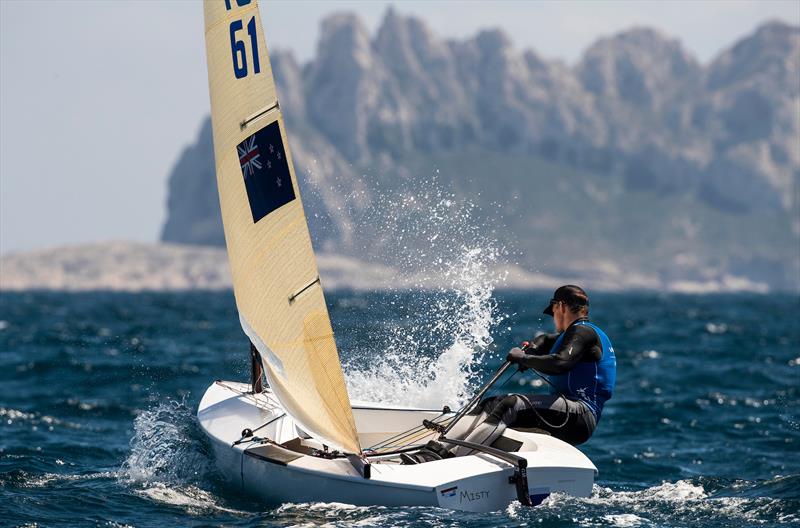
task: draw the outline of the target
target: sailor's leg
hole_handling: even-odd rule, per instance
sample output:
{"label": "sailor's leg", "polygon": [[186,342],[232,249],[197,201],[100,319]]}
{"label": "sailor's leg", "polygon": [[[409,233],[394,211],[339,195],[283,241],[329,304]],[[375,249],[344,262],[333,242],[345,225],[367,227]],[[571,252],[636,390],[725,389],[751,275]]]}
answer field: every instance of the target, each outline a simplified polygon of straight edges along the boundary
{"label": "sailor's leg", "polygon": [[[463,417],[448,433],[448,437],[454,439],[463,439],[468,436],[474,431],[476,427],[484,423],[489,418],[489,414],[498,404],[503,397],[488,398],[479,403],[472,411]],[[445,444],[432,440],[416,453],[407,453],[401,454],[402,463],[407,464],[413,464],[422,463],[434,460],[453,457],[456,450]]]}
{"label": "sailor's leg", "polygon": [[[491,406],[491,410],[487,412],[488,406],[484,409],[478,417],[480,421],[471,429],[464,440],[470,442],[485,445],[491,445],[504,431],[508,424],[515,422],[518,412],[525,408],[526,402],[520,395],[512,394],[497,398],[495,404]],[[466,447],[458,446],[455,451],[456,456],[470,455],[474,450]]]}
{"label": "sailor's leg", "polygon": [[527,404],[517,414],[514,422],[509,426],[523,429],[534,428],[542,430],[557,438],[573,445],[577,445],[587,441],[592,434],[596,424],[594,416],[586,405],[578,401],[571,400],[558,395],[546,395],[537,394],[522,396]]}
{"label": "sailor's leg", "polygon": [[483,400],[477,405],[454,426],[447,435],[449,438],[462,440],[467,438],[472,431],[480,424],[486,421],[489,415],[492,411],[502,400],[505,396],[494,396]]}

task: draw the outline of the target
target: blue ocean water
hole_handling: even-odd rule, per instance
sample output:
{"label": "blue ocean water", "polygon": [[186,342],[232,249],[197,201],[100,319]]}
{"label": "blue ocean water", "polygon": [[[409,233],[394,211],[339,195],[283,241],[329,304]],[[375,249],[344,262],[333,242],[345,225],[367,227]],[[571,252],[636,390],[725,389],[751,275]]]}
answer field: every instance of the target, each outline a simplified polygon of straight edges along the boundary
{"label": "blue ocean water", "polygon": [[[614,340],[619,363],[618,390],[607,406],[595,436],[581,448],[601,471],[592,497],[584,500],[556,495],[532,510],[515,506],[490,514],[467,514],[430,508],[355,507],[341,504],[259,504],[221,485],[193,413],[206,387],[216,378],[246,380],[248,367],[247,340],[240,331],[232,293],[3,293],[0,297],[0,526],[290,526],[294,525],[365,526],[780,526],[800,524],[800,326],[796,319],[800,301],[796,296],[718,295],[594,294],[592,316]],[[407,401],[434,370],[463,366],[472,387],[498,367],[504,350],[551,324],[539,313],[551,292],[495,291],[490,322],[475,319],[461,296],[435,292],[327,294],[332,318],[353,393]],[[529,373],[512,378],[503,391],[543,391]],[[379,391],[364,385],[395,372]],[[490,342],[488,353],[469,351],[465,360],[464,349]],[[452,399],[469,392],[464,385],[454,384]],[[454,337],[462,343],[461,352],[453,352]],[[439,357],[446,350],[453,361]]]}

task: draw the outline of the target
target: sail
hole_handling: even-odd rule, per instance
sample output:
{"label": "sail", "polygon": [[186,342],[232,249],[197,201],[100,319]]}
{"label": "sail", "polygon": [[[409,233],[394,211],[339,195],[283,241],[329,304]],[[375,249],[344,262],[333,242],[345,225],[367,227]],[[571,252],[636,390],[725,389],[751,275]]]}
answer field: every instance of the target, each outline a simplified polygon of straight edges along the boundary
{"label": "sail", "polygon": [[207,57],[217,178],[222,215],[236,301],[242,327],[261,354],[269,384],[289,414],[307,432],[330,447],[350,453],[361,453],[360,445],[328,314],[280,109],[256,0],[206,0],[204,4]]}

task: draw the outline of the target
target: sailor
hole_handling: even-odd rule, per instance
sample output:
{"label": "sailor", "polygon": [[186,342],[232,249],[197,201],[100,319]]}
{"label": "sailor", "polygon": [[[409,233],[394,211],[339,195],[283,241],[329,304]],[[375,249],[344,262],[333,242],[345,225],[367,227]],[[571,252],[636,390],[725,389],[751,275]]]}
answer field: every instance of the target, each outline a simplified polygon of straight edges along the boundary
{"label": "sailor", "polygon": [[[520,370],[532,369],[543,375],[550,388],[549,394],[506,394],[485,399],[463,421],[468,422],[468,427],[450,437],[489,446],[501,436],[506,427],[546,433],[573,445],[584,443],[591,437],[600,419],[604,404],[613,394],[616,376],[616,359],[611,341],[599,327],[589,321],[589,297],[582,288],[574,285],[566,285],[558,288],[543,313],[553,316],[557,333],[540,335],[509,352],[506,360],[519,366]],[[415,462],[419,462],[454,455],[438,442],[430,442]],[[455,451],[456,456],[469,454],[474,450],[459,446]]]}
{"label": "sailor", "polygon": [[532,369],[544,375],[550,388],[549,394],[513,394],[498,396],[484,400],[478,409],[484,420],[466,436],[466,440],[489,444],[501,435],[506,426],[523,429],[539,429],[573,445],[584,443],[591,437],[600,419],[605,402],[612,397],[616,378],[616,361],[613,346],[607,335],[596,325],[589,321],[589,299],[585,291],[576,285],[566,285],[558,288],[543,313],[554,318],[556,334],[542,334],[507,353],[507,360],[518,365],[521,370]]}

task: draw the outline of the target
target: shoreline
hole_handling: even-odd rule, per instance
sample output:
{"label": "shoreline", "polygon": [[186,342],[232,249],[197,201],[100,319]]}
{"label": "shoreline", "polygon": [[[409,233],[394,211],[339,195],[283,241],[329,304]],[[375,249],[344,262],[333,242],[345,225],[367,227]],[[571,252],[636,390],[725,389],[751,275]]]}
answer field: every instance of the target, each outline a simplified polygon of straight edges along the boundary
{"label": "shoreline", "polygon": [[[224,248],[157,243],[115,241],[110,242],[59,247],[0,256],[0,292],[47,291],[76,292],[101,291],[136,292],[224,291],[232,288],[227,256]],[[767,284],[727,274],[700,279],[690,278],[668,280],[635,272],[626,273],[601,261],[596,266],[582,270],[568,270],[558,275],[531,272],[513,264],[498,265],[487,270],[481,278],[485,283],[493,282],[494,290],[551,290],[562,283],[581,283],[588,289],[600,292],[646,292],[690,295],[736,293],[768,294],[774,292]],[[456,290],[461,286],[450,277],[418,271],[407,273],[382,264],[367,262],[345,255],[323,253],[316,256],[325,290],[381,291],[392,290]]]}

